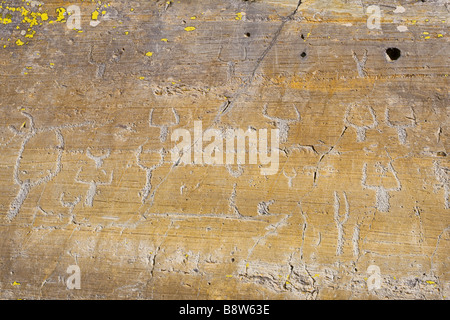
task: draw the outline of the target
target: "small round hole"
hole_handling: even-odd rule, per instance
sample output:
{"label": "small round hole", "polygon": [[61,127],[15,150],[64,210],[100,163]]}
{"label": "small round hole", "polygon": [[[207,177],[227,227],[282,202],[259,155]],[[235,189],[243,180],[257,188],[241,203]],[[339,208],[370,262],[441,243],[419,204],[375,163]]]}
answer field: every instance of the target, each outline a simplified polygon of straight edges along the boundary
{"label": "small round hole", "polygon": [[305,58],[307,56],[306,52],[303,52],[299,55],[303,58]]}
{"label": "small round hole", "polygon": [[231,261],[232,263],[236,261],[235,260],[234,258],[231,258]]}
{"label": "small round hole", "polygon": [[386,50],[386,54],[389,60],[392,61],[398,60],[401,56],[401,51],[397,48],[387,48]]}
{"label": "small round hole", "polygon": [[250,37],[252,35],[248,32],[244,34],[246,38],[247,37]]}

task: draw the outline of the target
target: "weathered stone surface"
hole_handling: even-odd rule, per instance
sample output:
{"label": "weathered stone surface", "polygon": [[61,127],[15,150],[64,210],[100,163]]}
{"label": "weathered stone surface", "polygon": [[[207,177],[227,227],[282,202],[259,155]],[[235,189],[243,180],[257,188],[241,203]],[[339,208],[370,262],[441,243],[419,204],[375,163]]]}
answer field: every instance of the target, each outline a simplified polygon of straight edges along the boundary
{"label": "weathered stone surface", "polygon": [[[7,299],[89,298],[136,299],[447,299],[450,294],[449,261],[449,196],[448,1],[403,1],[398,6],[389,1],[341,1],[295,0],[253,1],[175,1],[3,1],[1,5],[0,44],[1,89],[0,94],[0,298]],[[207,129],[280,129],[279,166],[275,175],[261,175],[261,163],[208,165],[192,159],[192,165],[171,159],[175,129],[186,129],[194,136],[194,121],[201,121],[203,132]],[[70,265],[77,265],[82,273],[80,290],[66,287]],[[381,10],[378,29],[375,6]]]}

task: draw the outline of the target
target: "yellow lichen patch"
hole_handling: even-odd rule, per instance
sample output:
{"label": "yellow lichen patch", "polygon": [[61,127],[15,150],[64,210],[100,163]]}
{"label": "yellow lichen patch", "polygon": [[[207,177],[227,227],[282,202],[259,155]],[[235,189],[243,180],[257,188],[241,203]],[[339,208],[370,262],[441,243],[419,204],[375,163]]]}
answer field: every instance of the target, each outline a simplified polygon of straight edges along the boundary
{"label": "yellow lichen patch", "polygon": [[45,12],[41,14],[40,17],[42,21],[47,21],[48,19],[48,14]]}
{"label": "yellow lichen patch", "polygon": [[7,13],[3,19],[0,16],[0,23],[5,24],[5,25],[11,23],[12,23],[12,18],[11,14],[8,13],[8,15]]}
{"label": "yellow lichen patch", "polygon": [[25,44],[21,39],[17,39],[16,43],[15,41],[16,45],[21,46]]}
{"label": "yellow lichen patch", "polygon": [[99,15],[99,12],[96,10],[92,12],[91,15],[91,19],[93,20],[97,20]]}
{"label": "yellow lichen patch", "polygon": [[236,13],[235,21],[236,20],[241,20],[244,13],[243,12],[240,12]]}
{"label": "yellow lichen patch", "polygon": [[189,26],[191,27],[187,27],[183,30],[188,31],[192,31],[196,29],[195,27]]}
{"label": "yellow lichen patch", "polygon": [[56,10],[57,15],[56,22],[65,22],[65,15],[66,9],[62,7],[58,8]]}
{"label": "yellow lichen patch", "polygon": [[166,42],[168,42],[168,39],[166,38],[162,38],[161,41]]}
{"label": "yellow lichen patch", "polygon": [[153,52],[148,52],[145,54],[147,57],[151,57],[153,54]]}
{"label": "yellow lichen patch", "polygon": [[31,32],[26,34],[25,37],[28,38],[33,38],[33,37],[36,32],[37,31],[32,30]]}
{"label": "yellow lichen patch", "polygon": [[312,32],[308,32],[306,37],[304,38],[304,42],[306,42],[306,40],[310,37],[311,33]]}
{"label": "yellow lichen patch", "polygon": [[22,284],[15,281],[11,284],[14,286],[19,286]]}

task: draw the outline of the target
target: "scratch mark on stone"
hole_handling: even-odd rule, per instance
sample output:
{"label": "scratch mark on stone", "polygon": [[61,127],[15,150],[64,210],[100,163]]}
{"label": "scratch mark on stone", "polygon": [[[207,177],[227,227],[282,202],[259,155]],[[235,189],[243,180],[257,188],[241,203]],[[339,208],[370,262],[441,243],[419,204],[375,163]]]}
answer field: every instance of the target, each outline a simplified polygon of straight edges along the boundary
{"label": "scratch mark on stone", "polygon": [[274,34],[271,41],[267,47],[257,59],[255,65],[247,82],[241,86],[232,97],[232,98],[227,100],[220,108],[218,113],[216,116],[214,121],[215,123],[220,122],[221,117],[232,109],[234,105],[234,103],[241,95],[245,93],[253,82],[256,76],[256,74],[261,64],[267,55],[277,42],[278,38],[287,22],[293,19],[303,1],[300,0],[299,1],[294,11],[290,14],[282,19],[282,21],[280,25]]}

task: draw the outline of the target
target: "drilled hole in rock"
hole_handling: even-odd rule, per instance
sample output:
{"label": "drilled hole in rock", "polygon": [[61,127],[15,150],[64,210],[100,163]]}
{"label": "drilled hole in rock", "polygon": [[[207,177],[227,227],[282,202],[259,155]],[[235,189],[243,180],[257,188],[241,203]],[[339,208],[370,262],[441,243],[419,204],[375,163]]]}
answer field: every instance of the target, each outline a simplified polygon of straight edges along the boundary
{"label": "drilled hole in rock", "polygon": [[299,55],[303,58],[305,58],[307,56],[306,52],[303,52]]}
{"label": "drilled hole in rock", "polygon": [[393,61],[398,60],[401,56],[401,51],[397,48],[387,48],[386,50],[386,54],[390,61]]}
{"label": "drilled hole in rock", "polygon": [[231,262],[235,262],[235,259],[233,258],[231,258]]}
{"label": "drilled hole in rock", "polygon": [[249,37],[252,35],[248,32],[244,34],[245,37]]}

